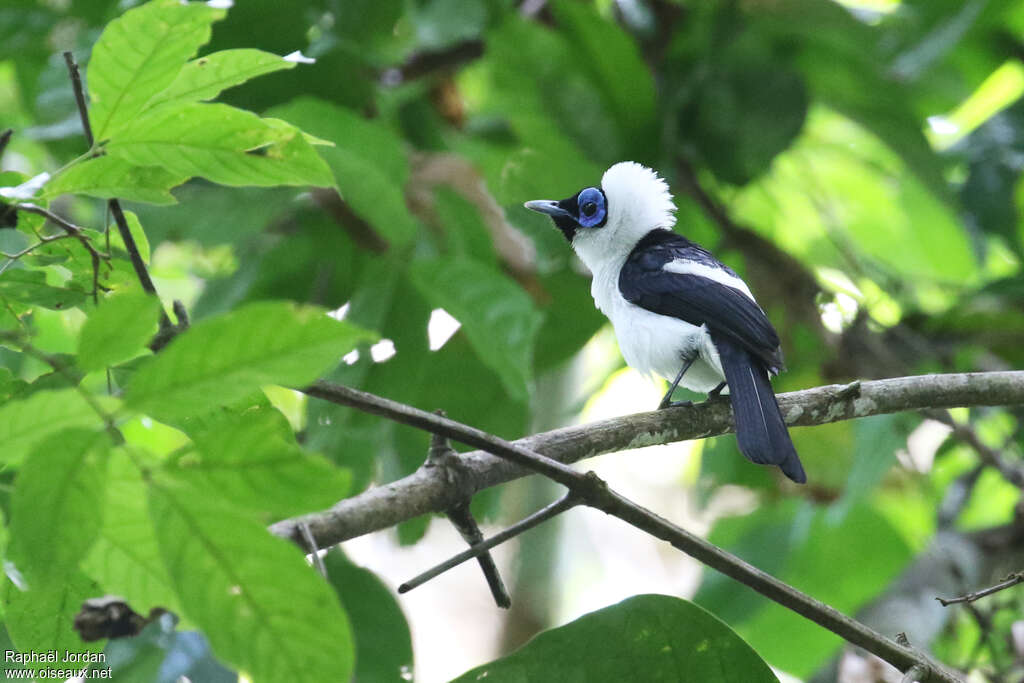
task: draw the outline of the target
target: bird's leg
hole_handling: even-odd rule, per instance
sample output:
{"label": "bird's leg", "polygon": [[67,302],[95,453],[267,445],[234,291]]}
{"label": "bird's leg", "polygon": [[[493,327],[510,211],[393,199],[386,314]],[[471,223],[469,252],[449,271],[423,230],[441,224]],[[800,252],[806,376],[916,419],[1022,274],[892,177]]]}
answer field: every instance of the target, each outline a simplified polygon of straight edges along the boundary
{"label": "bird's leg", "polygon": [[721,394],[722,390],[726,387],[727,383],[723,381],[710,391],[708,393],[708,400],[716,400],[721,398]]}
{"label": "bird's leg", "polygon": [[692,401],[672,402],[671,398],[679,383],[686,372],[696,360],[697,356],[695,353],[693,356],[687,359],[667,391],[658,407],[659,411],[669,407],[674,407],[692,405]]}

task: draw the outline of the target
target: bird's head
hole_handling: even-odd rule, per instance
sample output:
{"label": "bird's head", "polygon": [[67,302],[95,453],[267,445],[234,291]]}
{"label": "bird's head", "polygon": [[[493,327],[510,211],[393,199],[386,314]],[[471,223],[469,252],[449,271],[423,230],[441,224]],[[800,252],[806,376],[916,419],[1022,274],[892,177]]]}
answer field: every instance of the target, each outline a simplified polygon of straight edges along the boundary
{"label": "bird's head", "polygon": [[609,168],[603,175],[600,186],[588,187],[563,200],[535,200],[524,203],[526,208],[549,215],[571,244],[584,263],[593,270],[604,263],[624,259],[647,233],[656,228],[671,229],[675,222],[674,213],[676,209],[667,185],[653,170],[634,162],[620,162]]}

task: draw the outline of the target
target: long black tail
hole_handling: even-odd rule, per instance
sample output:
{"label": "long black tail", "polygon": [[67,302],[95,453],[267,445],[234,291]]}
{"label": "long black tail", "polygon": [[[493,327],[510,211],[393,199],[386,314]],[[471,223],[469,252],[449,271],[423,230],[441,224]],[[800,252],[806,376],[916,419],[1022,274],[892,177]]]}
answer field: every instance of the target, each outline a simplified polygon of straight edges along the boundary
{"label": "long black tail", "polygon": [[735,419],[737,440],[740,451],[750,460],[756,463],[778,465],[785,475],[796,483],[806,483],[806,476],[779,409],[765,366],[745,349],[728,339],[716,338],[715,342],[729,389]]}

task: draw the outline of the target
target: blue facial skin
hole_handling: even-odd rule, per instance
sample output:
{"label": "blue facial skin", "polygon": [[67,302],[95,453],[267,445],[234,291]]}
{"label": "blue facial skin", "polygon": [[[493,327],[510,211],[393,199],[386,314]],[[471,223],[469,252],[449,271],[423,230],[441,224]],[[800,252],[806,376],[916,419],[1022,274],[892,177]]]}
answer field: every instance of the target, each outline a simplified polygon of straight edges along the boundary
{"label": "blue facial skin", "polygon": [[557,207],[563,211],[556,214],[551,214],[553,221],[570,243],[578,230],[582,228],[600,228],[605,224],[607,217],[606,199],[603,191],[596,187],[589,187],[568,198],[557,202]]}
{"label": "blue facial skin", "polygon": [[597,188],[591,187],[583,190],[578,194],[577,201],[578,210],[577,221],[581,227],[591,228],[603,224],[606,217],[605,197],[602,191]]}

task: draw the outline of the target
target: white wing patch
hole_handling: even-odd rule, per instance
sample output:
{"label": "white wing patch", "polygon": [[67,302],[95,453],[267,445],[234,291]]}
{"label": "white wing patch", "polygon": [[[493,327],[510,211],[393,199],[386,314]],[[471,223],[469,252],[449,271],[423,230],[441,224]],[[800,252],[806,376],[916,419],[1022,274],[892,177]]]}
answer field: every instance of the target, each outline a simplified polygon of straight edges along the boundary
{"label": "white wing patch", "polygon": [[673,273],[685,275],[694,275],[712,280],[720,284],[739,290],[756,303],[753,296],[745,282],[741,279],[721,269],[686,259],[676,259],[665,264],[663,270]]}

